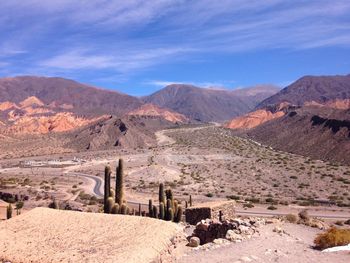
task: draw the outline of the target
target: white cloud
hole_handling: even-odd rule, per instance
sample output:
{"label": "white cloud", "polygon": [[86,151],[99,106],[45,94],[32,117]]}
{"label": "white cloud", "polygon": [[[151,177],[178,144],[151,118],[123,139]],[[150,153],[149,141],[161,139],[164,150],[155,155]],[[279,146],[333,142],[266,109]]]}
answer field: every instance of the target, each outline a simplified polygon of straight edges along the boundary
{"label": "white cloud", "polygon": [[[120,73],[127,73],[148,68],[161,63],[183,59],[190,61],[199,54],[208,53],[212,54],[282,48],[291,50],[333,46],[350,46],[350,2],[346,0],[329,1],[325,0],[292,1],[280,0],[226,0],[218,1],[206,0],[196,1],[174,0],[152,0],[148,1],[138,0],[79,0],[75,1],[67,0],[12,0],[0,2],[0,36],[8,42],[7,46],[0,50],[0,56],[29,55],[28,63],[30,67],[46,67],[48,71],[55,69],[68,72],[76,70],[103,69],[110,69]],[[206,83],[213,86],[221,83]]]}
{"label": "white cloud", "polygon": [[39,66],[70,70],[91,69],[113,69],[119,72],[128,72],[137,69],[146,68],[152,65],[160,63],[165,60],[169,59],[171,57],[178,56],[189,51],[187,48],[156,48],[155,49],[122,51],[111,53],[108,55],[96,55],[94,50],[89,50],[79,49],[66,51],[43,61],[39,62]]}
{"label": "white cloud", "polygon": [[164,87],[173,84],[183,84],[192,85],[197,87],[213,89],[226,89],[227,86],[232,85],[236,81],[228,80],[220,82],[202,82],[182,81],[172,81],[154,80],[150,80],[152,81],[148,81],[144,82],[144,84],[149,85],[161,87]]}

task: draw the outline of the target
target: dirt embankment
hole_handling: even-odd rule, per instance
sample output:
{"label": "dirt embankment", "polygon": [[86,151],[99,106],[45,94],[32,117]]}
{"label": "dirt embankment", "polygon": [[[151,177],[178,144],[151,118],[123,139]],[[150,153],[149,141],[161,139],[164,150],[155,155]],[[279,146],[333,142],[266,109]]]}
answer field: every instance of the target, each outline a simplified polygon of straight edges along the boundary
{"label": "dirt embankment", "polygon": [[164,253],[171,244],[171,239],[178,234],[180,229],[176,224],[150,218],[134,216],[113,215],[56,210],[45,208],[37,208],[25,214],[0,223],[0,260],[8,260],[13,263],[20,262],[24,263],[29,262],[113,262],[153,262],[158,260],[160,254]]}

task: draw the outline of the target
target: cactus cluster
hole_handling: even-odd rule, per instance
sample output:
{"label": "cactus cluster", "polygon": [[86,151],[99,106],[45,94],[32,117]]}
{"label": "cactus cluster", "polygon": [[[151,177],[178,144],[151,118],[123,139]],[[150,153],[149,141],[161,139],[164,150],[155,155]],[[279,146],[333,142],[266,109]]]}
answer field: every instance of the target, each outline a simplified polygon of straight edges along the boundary
{"label": "cactus cluster", "polygon": [[112,172],[110,166],[105,166],[105,176],[104,197],[104,213],[115,214],[129,214],[130,211],[125,202],[124,197],[124,189],[123,182],[124,178],[123,169],[123,159],[119,159],[118,164],[116,170],[116,176],[115,191],[111,186],[111,176]]}
{"label": "cactus cluster", "polygon": [[177,200],[175,200],[171,189],[164,190],[164,184],[160,182],[159,189],[159,219],[165,220],[169,221],[180,222],[183,212],[182,207],[179,205]]}
{"label": "cactus cluster", "polygon": [[[123,182],[124,178],[123,167],[123,159],[119,159],[118,164],[116,170],[116,175],[115,192],[111,187],[110,183],[112,171],[111,173],[111,167],[107,166],[105,168],[105,176],[104,199],[104,213],[115,214],[136,214],[135,209],[131,210],[129,208],[126,204],[124,197],[124,186]],[[148,209],[148,216],[154,218],[158,218],[164,220],[176,222],[180,222],[183,214],[183,210],[177,199],[176,201],[174,198],[173,193],[171,189],[165,190],[164,184],[160,182],[159,187],[159,206],[154,205],[152,199],[149,200]],[[138,216],[144,216],[147,214],[141,208],[141,204],[139,204],[138,211]],[[189,202],[191,207],[192,201],[191,195]],[[187,200],[186,202],[186,209],[187,207]]]}

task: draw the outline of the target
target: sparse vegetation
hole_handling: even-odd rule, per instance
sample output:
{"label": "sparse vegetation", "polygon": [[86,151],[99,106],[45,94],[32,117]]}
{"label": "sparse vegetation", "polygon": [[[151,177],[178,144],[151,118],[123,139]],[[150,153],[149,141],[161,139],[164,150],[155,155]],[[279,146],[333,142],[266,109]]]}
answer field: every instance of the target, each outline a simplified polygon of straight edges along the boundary
{"label": "sparse vegetation", "polygon": [[320,249],[324,249],[336,246],[340,246],[349,244],[350,242],[350,229],[341,229],[333,227],[332,227],[325,232],[318,235],[317,236],[314,241],[316,248]]}
{"label": "sparse vegetation", "polygon": [[287,214],[285,217],[286,221],[290,223],[297,223],[298,219],[298,216],[294,214]]}

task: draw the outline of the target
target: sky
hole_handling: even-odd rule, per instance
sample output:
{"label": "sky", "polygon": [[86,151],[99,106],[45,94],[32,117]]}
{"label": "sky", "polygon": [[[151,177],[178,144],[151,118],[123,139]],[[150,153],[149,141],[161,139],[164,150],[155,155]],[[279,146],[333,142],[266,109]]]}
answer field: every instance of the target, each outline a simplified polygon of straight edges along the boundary
{"label": "sky", "polygon": [[350,0],[222,0],[218,1],[206,0],[126,0],[14,0],[8,1],[2,0],[0,4],[0,77],[23,75],[58,76],[138,96],[149,94],[171,83],[187,83],[203,87],[223,87],[231,89],[252,86],[260,84],[273,84],[283,88],[304,75],[323,75],[350,74]]}

